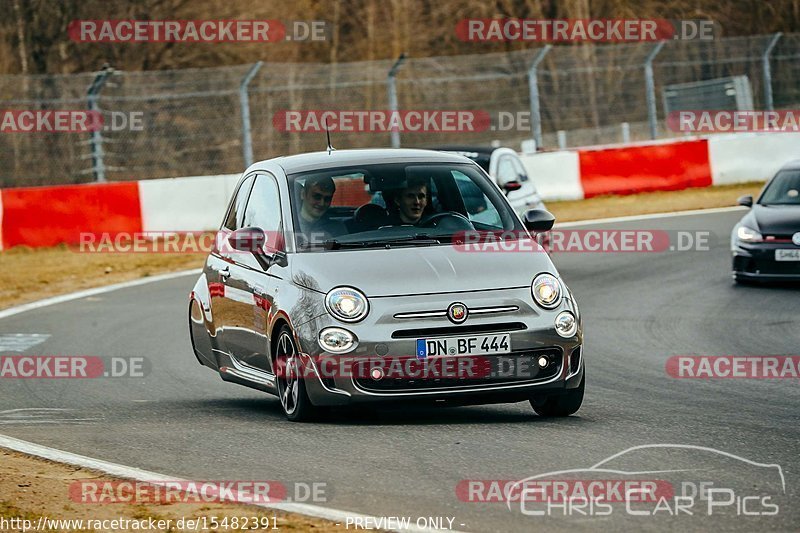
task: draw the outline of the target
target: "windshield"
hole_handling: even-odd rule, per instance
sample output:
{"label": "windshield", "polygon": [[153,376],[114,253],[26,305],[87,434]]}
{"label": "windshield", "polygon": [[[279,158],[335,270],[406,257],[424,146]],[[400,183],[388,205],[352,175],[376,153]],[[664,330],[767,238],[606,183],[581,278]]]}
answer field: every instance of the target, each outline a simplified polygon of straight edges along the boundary
{"label": "windshield", "polygon": [[475,166],[467,164],[446,164],[392,163],[333,169],[289,175],[289,182],[293,191],[292,204],[296,244],[298,251],[334,250],[353,247],[418,246],[451,243],[453,236],[472,231],[524,231],[500,192]]}
{"label": "windshield", "polygon": [[759,200],[758,204],[765,205],[800,205],[800,170],[786,170],[779,172],[769,184]]}

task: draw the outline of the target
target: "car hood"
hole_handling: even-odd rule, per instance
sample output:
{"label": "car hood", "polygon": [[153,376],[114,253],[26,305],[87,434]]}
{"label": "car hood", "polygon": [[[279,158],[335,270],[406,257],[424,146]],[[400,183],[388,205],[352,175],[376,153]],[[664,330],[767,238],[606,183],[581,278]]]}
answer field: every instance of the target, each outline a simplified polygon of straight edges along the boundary
{"label": "car hood", "polygon": [[345,250],[291,254],[292,279],[296,284],[324,293],[337,286],[353,286],[369,297],[393,296],[498,289],[529,286],[536,275],[543,272],[558,274],[548,255],[543,251],[493,252],[467,252],[452,246],[418,246],[387,249]]}
{"label": "car hood", "polygon": [[791,235],[796,232],[800,231],[800,206],[793,206],[787,205],[777,206],[767,206],[755,204],[749,213],[741,221],[746,225],[752,226],[762,233],[771,234],[780,234]]}

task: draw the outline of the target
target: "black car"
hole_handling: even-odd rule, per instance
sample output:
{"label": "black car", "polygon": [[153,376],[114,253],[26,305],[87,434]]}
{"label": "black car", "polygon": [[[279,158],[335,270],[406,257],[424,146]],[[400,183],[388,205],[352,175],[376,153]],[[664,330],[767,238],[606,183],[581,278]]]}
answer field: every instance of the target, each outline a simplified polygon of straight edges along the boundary
{"label": "black car", "polygon": [[785,164],[767,184],[754,205],[752,196],[742,196],[738,204],[752,208],[733,229],[731,240],[733,256],[733,278],[738,282],[753,280],[787,280],[800,281],[800,160]]}

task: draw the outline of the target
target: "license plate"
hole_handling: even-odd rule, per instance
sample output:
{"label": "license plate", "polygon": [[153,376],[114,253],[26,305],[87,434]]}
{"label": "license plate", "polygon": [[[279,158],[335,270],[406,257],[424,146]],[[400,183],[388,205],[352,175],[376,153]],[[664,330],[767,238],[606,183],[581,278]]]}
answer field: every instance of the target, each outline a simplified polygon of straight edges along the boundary
{"label": "license plate", "polygon": [[800,261],[800,249],[776,249],[775,252],[775,261]]}
{"label": "license plate", "polygon": [[446,356],[467,356],[511,353],[510,334],[495,334],[493,335],[486,335],[466,336],[416,340],[416,352],[417,358],[422,359],[429,357]]}

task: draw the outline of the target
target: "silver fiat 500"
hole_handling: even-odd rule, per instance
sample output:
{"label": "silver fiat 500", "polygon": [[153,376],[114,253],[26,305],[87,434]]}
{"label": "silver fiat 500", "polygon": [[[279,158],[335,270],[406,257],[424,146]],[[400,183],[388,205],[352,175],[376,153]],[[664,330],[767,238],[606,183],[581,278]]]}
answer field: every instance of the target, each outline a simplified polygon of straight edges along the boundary
{"label": "silver fiat 500", "polygon": [[585,381],[582,325],[577,303],[535,236],[551,229],[555,219],[545,210],[530,210],[521,218],[511,208],[503,192],[476,163],[462,156],[430,150],[336,150],[278,158],[254,164],[245,171],[234,193],[212,251],[190,296],[189,319],[191,341],[198,362],[219,372],[222,379],[277,395],[288,420],[308,420],[328,408],[366,402],[427,402],[438,404],[475,404],[528,401],[540,416],[567,416],[577,411],[583,400]]}

